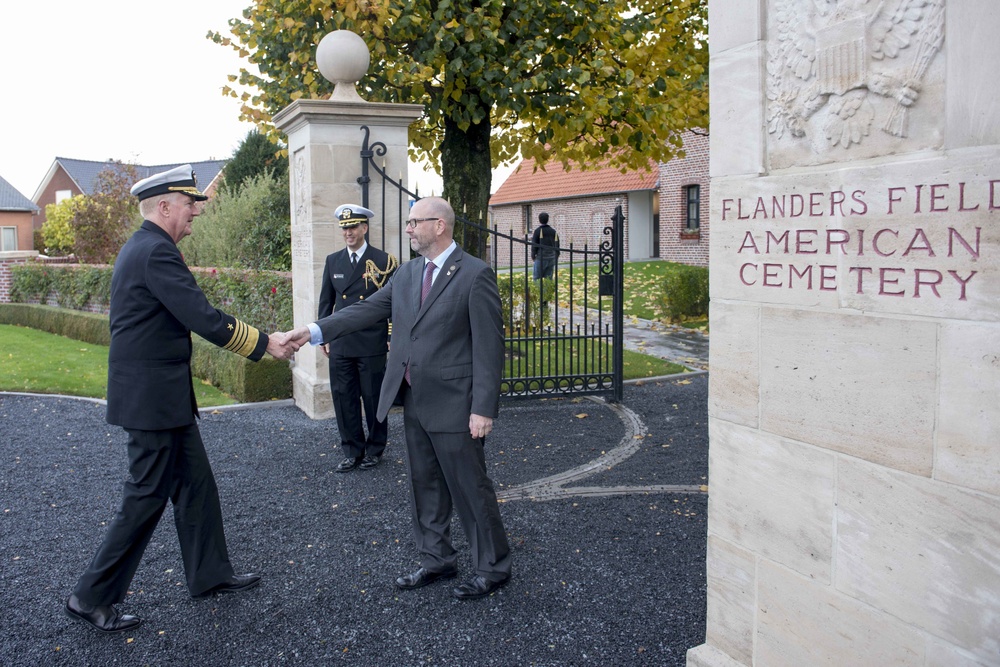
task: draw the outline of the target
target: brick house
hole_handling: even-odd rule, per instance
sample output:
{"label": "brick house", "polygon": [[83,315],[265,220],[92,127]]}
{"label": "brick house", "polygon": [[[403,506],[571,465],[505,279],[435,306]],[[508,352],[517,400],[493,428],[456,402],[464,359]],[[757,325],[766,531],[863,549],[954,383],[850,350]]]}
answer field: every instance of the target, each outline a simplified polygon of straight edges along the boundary
{"label": "brick house", "polygon": [[[57,203],[79,194],[92,194],[97,186],[97,177],[102,171],[116,164],[110,160],[103,162],[56,157],[32,198],[39,210],[33,219],[33,230],[40,229],[45,220],[45,205]],[[211,196],[218,186],[226,160],[211,160],[191,163],[197,178],[199,189]],[[149,166],[134,165],[139,179],[189,163],[179,163]]]}
{"label": "brick house", "polygon": [[657,258],[698,266],[708,266],[708,223],[709,187],[708,136],[700,132],[686,132],[684,136],[685,157],[658,164],[650,163],[650,171],[630,171],[625,173],[604,164],[595,169],[565,171],[559,163],[534,171],[534,160],[524,160],[491,197],[489,210],[491,225],[496,225],[499,231],[517,236],[531,235],[540,212],[548,212],[552,226],[558,231],[562,244],[596,249],[604,238],[603,229],[608,225],[617,205],[621,205],[627,220],[624,232],[626,260],[639,260]]}
{"label": "brick house", "polygon": [[29,199],[23,195],[4,179],[0,176],[0,252],[23,251],[33,250],[32,218],[39,208]]}

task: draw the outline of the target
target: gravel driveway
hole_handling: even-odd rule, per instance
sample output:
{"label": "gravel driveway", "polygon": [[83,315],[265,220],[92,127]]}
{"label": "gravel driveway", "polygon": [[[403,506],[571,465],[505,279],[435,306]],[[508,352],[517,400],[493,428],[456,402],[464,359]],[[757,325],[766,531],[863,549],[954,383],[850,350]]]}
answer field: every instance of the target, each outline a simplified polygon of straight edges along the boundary
{"label": "gravel driveway", "polygon": [[[374,470],[334,474],[340,456],[334,420],[312,421],[294,407],[260,408],[205,414],[200,426],[220,488],[231,559],[238,572],[261,572],[262,586],[242,594],[192,601],[184,585],[179,549],[169,508],[144,556],[123,611],[141,616],[145,623],[133,632],[105,637],[62,614],[64,600],[95,550],[118,505],[127,467],[124,431],[104,423],[104,406],[67,398],[0,395],[0,592],[8,607],[0,634],[0,662],[6,665],[343,665],[363,667],[426,666],[682,666],[686,650],[704,642],[707,493],[642,491],[646,486],[707,484],[707,374],[627,385],[621,410],[590,399],[517,401],[505,404],[487,447],[487,462],[500,492],[581,467],[624,446],[635,450],[622,460],[555,487],[548,500],[511,499],[500,505],[513,549],[513,579],[489,598],[461,603],[450,596],[451,581],[412,591],[397,591],[392,580],[418,566],[410,532],[400,413],[390,414],[390,443],[382,464]],[[457,519],[453,531],[460,554],[460,580],[468,575],[468,548]]]}

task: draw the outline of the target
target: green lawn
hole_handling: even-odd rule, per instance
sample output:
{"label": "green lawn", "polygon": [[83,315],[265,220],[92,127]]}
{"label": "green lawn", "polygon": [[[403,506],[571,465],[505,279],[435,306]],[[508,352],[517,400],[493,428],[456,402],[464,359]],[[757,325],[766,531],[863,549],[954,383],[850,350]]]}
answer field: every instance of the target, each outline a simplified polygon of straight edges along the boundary
{"label": "green lawn", "polygon": [[[108,348],[29,328],[0,324],[0,391],[11,391],[106,398]],[[204,407],[233,404],[237,402],[205,381],[195,378],[195,391],[199,406]]]}
{"label": "green lawn", "polygon": [[[636,317],[647,320],[660,320],[661,316],[657,303],[657,299],[662,290],[662,283],[666,273],[679,264],[660,260],[650,260],[638,262],[626,262],[624,266],[623,287],[623,310],[626,317]],[[587,302],[596,309],[598,300],[598,268],[596,264],[588,267],[586,285]],[[584,273],[582,268],[574,268],[572,272],[573,295],[575,303],[582,306],[584,295]],[[560,267],[559,282],[560,301],[567,302],[570,295],[570,273],[567,267]],[[681,324],[686,327],[707,330],[708,321],[706,319]],[[602,302],[602,309],[610,311],[612,306],[611,297],[605,297]]]}
{"label": "green lawn", "polygon": [[[546,377],[556,375],[584,375],[596,372],[607,372],[612,362],[610,347],[604,343],[583,339],[563,338],[551,340],[515,342],[512,346],[513,352],[504,363],[503,377]],[[659,358],[623,349],[623,380],[648,378],[685,372],[687,368]]]}

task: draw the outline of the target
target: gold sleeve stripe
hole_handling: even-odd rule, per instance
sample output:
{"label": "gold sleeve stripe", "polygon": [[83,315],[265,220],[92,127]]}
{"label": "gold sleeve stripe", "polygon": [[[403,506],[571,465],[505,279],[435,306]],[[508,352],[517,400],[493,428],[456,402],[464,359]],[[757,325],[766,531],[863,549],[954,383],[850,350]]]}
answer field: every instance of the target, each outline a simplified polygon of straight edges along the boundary
{"label": "gold sleeve stripe", "polygon": [[223,348],[248,358],[255,350],[259,340],[259,331],[256,329],[238,320],[234,320],[235,325],[235,329],[231,339]]}

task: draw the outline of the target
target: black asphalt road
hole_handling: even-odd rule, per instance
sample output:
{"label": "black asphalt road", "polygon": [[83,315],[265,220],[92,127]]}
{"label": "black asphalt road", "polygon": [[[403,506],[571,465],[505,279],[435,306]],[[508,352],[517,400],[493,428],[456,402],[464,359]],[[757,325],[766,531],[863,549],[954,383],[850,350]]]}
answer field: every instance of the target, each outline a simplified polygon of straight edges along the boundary
{"label": "black asphalt road", "polygon": [[[627,385],[623,405],[646,426],[638,451],[626,460],[575,482],[571,486],[634,487],[636,492],[618,495],[559,495],[549,501],[509,500],[501,508],[513,549],[514,573],[510,583],[485,600],[459,602],[450,596],[451,581],[412,591],[397,591],[392,580],[418,566],[410,532],[400,413],[390,415],[390,443],[384,463],[374,470],[337,474],[332,470],[341,458],[333,420],[313,421],[291,406],[207,414],[200,423],[220,489],[231,557],[238,572],[256,571],[265,577],[259,588],[240,594],[193,601],[187,593],[170,509],[165,513],[121,610],[141,616],[145,623],[133,632],[105,637],[62,614],[63,601],[94,552],[119,503],[126,471],[125,432],[104,422],[103,406],[67,398],[0,395],[0,598],[5,606],[0,633],[0,663],[7,665],[342,665],[363,667],[428,666],[684,666],[686,650],[704,642],[707,495],[641,492],[647,485],[707,483],[707,375]],[[504,490],[584,465],[631,438],[628,425],[611,406],[586,399],[513,402],[505,405],[487,446],[487,460],[497,489]],[[466,541],[456,520],[453,533],[461,553],[460,577],[469,576]]]}

